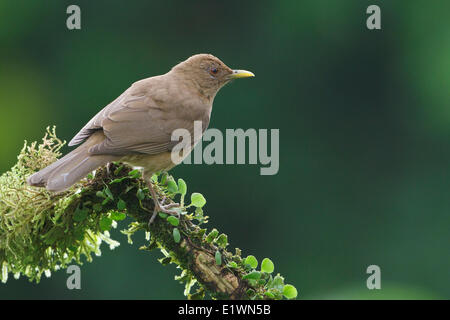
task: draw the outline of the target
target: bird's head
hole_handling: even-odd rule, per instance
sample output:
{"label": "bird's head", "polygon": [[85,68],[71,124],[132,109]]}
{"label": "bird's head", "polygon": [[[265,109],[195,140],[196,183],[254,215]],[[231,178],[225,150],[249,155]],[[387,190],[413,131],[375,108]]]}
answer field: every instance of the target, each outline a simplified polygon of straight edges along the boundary
{"label": "bird's head", "polygon": [[199,90],[201,90],[203,94],[209,98],[214,98],[214,97],[221,87],[232,80],[239,78],[254,77],[252,72],[244,70],[233,70],[226,65],[218,58],[210,54],[196,54],[172,68],[171,72],[173,72],[182,78],[195,83]]}

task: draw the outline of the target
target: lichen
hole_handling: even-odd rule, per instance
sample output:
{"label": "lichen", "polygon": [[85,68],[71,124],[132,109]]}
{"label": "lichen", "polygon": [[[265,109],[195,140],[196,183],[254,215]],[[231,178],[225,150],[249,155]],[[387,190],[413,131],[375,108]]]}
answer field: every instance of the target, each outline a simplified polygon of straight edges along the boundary
{"label": "lichen", "polygon": [[92,261],[92,254],[100,255],[100,242],[115,244],[108,234],[100,230],[98,224],[98,216],[92,215],[81,221],[75,221],[73,214],[78,207],[81,197],[80,191],[81,186],[85,181],[77,184],[67,191],[57,195],[49,193],[45,189],[31,187],[26,184],[26,178],[31,174],[55,161],[60,155],[60,149],[66,143],[56,138],[55,129],[48,129],[40,145],[34,142],[29,145],[26,141],[19,155],[17,163],[7,172],[0,177],[0,263],[2,267],[1,280],[4,284],[11,272],[17,279],[21,274],[38,283],[43,273],[49,276],[51,272],[64,268],[73,261],[81,265],[83,255],[87,261]]}

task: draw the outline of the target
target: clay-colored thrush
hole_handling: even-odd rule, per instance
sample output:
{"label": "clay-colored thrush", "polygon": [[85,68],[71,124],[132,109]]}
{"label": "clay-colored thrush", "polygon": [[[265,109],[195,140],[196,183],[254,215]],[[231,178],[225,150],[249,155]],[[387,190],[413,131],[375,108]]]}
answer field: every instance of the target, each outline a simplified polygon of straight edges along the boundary
{"label": "clay-colored thrush", "polygon": [[[251,72],[243,70],[232,70],[217,58],[209,54],[197,54],[175,66],[166,74],[137,81],[129,88],[92,118],[70,142],[69,147],[82,143],[79,147],[54,163],[29,177],[27,181],[29,185],[44,187],[51,191],[58,192],[67,189],[95,169],[112,161],[121,161],[136,167],[142,167],[144,175],[155,203],[155,214],[159,211],[171,213],[170,208],[160,203],[150,181],[151,175],[156,172],[170,169],[176,165],[172,160],[171,151],[178,142],[171,139],[172,132],[177,129],[187,129],[194,136],[194,121],[201,121],[203,131],[208,127],[214,98],[220,88],[233,79],[255,76]],[[196,141],[192,141],[189,152]]]}

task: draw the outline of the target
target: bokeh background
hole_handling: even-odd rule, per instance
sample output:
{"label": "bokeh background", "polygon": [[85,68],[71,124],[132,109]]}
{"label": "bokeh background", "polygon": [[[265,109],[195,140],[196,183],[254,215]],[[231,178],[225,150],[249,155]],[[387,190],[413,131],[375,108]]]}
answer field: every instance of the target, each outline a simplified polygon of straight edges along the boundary
{"label": "bokeh background", "polygon": [[[228,234],[231,245],[259,258],[270,257],[287,282],[296,286],[302,299],[450,298],[450,169],[450,26],[448,20],[450,1],[365,1],[361,0],[253,1],[80,1],[23,1],[1,0],[0,8],[0,170],[5,172],[13,165],[24,141],[40,140],[47,125],[56,125],[59,137],[69,140],[99,110],[137,80],[166,72],[175,64],[196,53],[207,52],[218,56],[231,67],[248,69],[256,73],[256,78],[237,81],[223,89],[216,98],[210,128],[280,128],[280,170],[276,176],[259,176],[259,165],[181,165],[171,173],[188,181],[189,192],[198,191],[206,196],[210,225]],[[70,291],[66,287],[67,273],[60,271],[36,285],[23,278],[0,284],[0,298],[183,299],[183,287],[172,279],[178,272],[173,266],[163,267],[157,262],[158,252],[146,253],[137,250],[145,235],[138,235],[134,245],[127,244],[126,237],[117,231],[114,237],[123,243],[113,251],[103,246],[103,255],[82,266],[82,289]],[[371,3],[381,6],[382,30],[372,32],[366,28],[366,9]],[[82,30],[69,31],[66,27],[66,9],[71,3],[81,6]],[[366,268],[373,264],[381,266],[382,289],[369,291],[366,287]]]}

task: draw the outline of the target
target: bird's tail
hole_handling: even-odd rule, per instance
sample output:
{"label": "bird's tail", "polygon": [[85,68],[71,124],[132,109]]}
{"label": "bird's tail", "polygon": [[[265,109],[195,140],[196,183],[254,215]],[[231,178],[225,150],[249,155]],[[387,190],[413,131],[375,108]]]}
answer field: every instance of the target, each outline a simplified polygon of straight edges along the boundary
{"label": "bird's tail", "polygon": [[100,142],[105,138],[102,132],[98,132],[93,134],[88,140],[79,147],[47,167],[32,175],[27,179],[27,183],[33,186],[46,187],[49,191],[58,192],[65,190],[83,178],[92,171],[105,164],[112,161],[118,160],[118,156],[104,155],[91,155],[88,151],[90,147]]}

